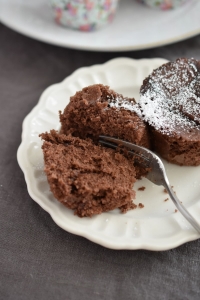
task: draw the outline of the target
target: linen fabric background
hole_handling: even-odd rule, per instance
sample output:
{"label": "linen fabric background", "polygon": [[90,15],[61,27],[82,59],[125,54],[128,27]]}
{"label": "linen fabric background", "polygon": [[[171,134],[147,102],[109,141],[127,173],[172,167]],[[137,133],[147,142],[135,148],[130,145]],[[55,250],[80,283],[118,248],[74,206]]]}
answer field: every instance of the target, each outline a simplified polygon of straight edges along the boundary
{"label": "linen fabric background", "polygon": [[103,63],[115,57],[147,58],[162,57],[173,61],[178,57],[193,57],[200,60],[200,36],[178,43],[150,50],[121,53],[102,53],[82,51],[57,47],[40,42],[21,35],[0,24],[0,171],[0,299],[5,300],[68,300],[113,299],[117,300],[172,299],[180,300],[189,299],[200,300],[200,240],[188,243],[172,250],[163,252],[139,251],[118,251],[106,249],[83,238],[64,231],[55,224],[48,213],[32,200],[28,194],[23,174],[18,165],[16,158],[16,152],[21,140],[22,122],[25,117],[36,104],[42,92],[50,85],[61,81],[79,67]]}

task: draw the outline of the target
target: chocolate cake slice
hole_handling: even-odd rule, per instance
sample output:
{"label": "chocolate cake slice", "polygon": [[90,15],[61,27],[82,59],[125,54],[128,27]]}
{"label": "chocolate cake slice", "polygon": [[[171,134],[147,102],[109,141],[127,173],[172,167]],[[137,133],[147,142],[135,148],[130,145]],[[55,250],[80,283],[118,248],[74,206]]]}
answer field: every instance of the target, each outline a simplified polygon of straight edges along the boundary
{"label": "chocolate cake slice", "polygon": [[111,149],[105,148],[99,145],[95,145],[89,138],[85,140],[69,135],[60,134],[53,130],[49,133],[44,133],[40,135],[44,142],[42,147],[44,155],[45,169],[50,188],[56,199],[69,208],[73,210],[75,214],[81,217],[91,216],[118,208],[123,212],[136,207],[132,201],[136,194],[132,189],[133,185],[136,180],[135,170],[132,159],[124,157],[123,155]]}
{"label": "chocolate cake slice", "polygon": [[141,88],[141,95],[139,103],[140,106],[141,116],[149,125],[152,143],[154,150],[164,158],[170,162],[182,165],[186,165],[195,166],[200,165],[200,61],[183,58],[163,65],[154,71],[145,79]]}
{"label": "chocolate cake slice", "polygon": [[70,102],[65,109],[63,113],[60,112],[61,132],[67,134],[71,133],[73,136],[77,136],[83,138],[89,137],[98,142],[99,135],[106,135],[126,140],[145,147],[149,147],[149,139],[146,125],[142,120],[135,112],[136,103],[134,99],[127,98],[115,92],[108,87],[101,84],[98,84],[90,86],[84,88],[80,91],[70,98]]}

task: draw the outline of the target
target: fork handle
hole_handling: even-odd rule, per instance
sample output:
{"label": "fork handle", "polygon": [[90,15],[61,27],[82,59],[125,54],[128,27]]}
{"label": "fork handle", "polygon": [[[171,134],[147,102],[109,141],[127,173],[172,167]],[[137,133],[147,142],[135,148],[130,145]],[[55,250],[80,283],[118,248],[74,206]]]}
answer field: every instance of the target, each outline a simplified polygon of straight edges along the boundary
{"label": "fork handle", "polygon": [[170,197],[180,213],[185,217],[188,221],[197,231],[200,235],[200,226],[190,213],[187,210],[184,206],[180,201],[174,192],[168,184],[167,183],[164,185]]}

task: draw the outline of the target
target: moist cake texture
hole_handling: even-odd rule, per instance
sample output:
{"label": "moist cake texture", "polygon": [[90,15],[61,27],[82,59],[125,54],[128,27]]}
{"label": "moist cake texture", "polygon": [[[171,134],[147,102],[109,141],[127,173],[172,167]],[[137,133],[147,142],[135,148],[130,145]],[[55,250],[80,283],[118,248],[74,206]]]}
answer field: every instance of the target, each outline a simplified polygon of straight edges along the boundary
{"label": "moist cake texture", "polygon": [[153,71],[144,81],[141,87],[141,97],[138,105],[135,100],[120,95],[102,84],[98,84],[86,87],[71,97],[69,103],[60,115],[61,129],[60,134],[53,130],[49,133],[40,134],[44,142],[42,147],[44,155],[45,170],[51,191],[58,200],[80,217],[91,216],[118,208],[123,212],[137,207],[132,201],[136,195],[132,188],[136,179],[146,174],[149,170],[142,169],[135,165],[131,156],[124,152],[124,156],[119,150],[108,149],[98,144],[99,135],[106,135],[118,138],[149,148],[151,143],[154,150],[170,162],[182,165],[200,165],[200,61],[193,59],[179,59],[175,62],[170,62]]}
{"label": "moist cake texture", "polygon": [[44,142],[42,147],[44,156],[45,170],[50,188],[56,199],[69,208],[73,210],[80,217],[91,216],[117,208],[121,208],[122,213],[137,206],[132,201],[135,196],[135,193],[132,188],[136,178],[135,170],[132,159],[124,157],[123,155],[111,149],[96,145],[89,139],[84,140],[70,135],[60,134],[53,130],[49,133],[44,133],[40,135]]}
{"label": "moist cake texture", "polygon": [[89,137],[97,142],[100,135],[106,135],[122,139],[149,148],[149,140],[147,127],[143,121],[134,110],[135,110],[136,103],[134,99],[127,98],[115,92],[108,87],[101,84],[96,84],[82,89],[82,91],[77,92],[74,96],[70,98],[70,102],[65,108],[63,113],[60,112],[61,132],[67,134],[71,133],[73,136],[77,136],[84,139],[84,138]]}
{"label": "moist cake texture", "polygon": [[152,145],[155,151],[170,162],[182,165],[189,165],[193,166],[200,165],[200,60],[182,58],[172,62],[165,64],[153,71],[151,75],[145,79],[141,88],[141,95],[139,103],[139,108],[137,111],[141,116],[149,125]]}

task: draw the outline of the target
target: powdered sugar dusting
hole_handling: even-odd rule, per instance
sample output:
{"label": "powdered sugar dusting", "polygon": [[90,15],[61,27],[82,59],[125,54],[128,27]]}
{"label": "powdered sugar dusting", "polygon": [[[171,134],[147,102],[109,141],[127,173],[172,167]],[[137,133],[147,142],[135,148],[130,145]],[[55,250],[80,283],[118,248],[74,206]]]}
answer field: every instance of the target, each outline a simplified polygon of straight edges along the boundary
{"label": "powdered sugar dusting", "polygon": [[111,94],[107,95],[109,107],[114,107],[117,109],[125,109],[135,113],[155,128],[163,133],[168,135],[174,132],[191,132],[192,129],[196,129],[200,132],[200,62],[193,59],[179,59],[174,63],[168,63],[153,71],[151,75],[145,80],[141,90],[141,94],[139,104],[135,103],[134,99],[125,98],[121,95],[115,95]]}
{"label": "powdered sugar dusting", "polygon": [[141,109],[137,108],[137,112],[140,116],[157,130],[161,131],[165,134],[170,134],[176,130],[185,131],[189,131],[194,128],[200,130],[200,72],[198,72],[196,65],[197,61],[192,60],[181,59],[174,63],[169,63],[154,71],[145,81],[141,89],[141,95],[139,103]]}
{"label": "powdered sugar dusting", "polygon": [[107,95],[107,99],[109,104],[109,107],[116,107],[114,108],[119,109],[123,108],[127,110],[134,111],[134,109],[135,101],[132,99],[122,97],[124,96],[118,95],[117,94],[117,98],[115,95],[111,94],[109,95]]}

